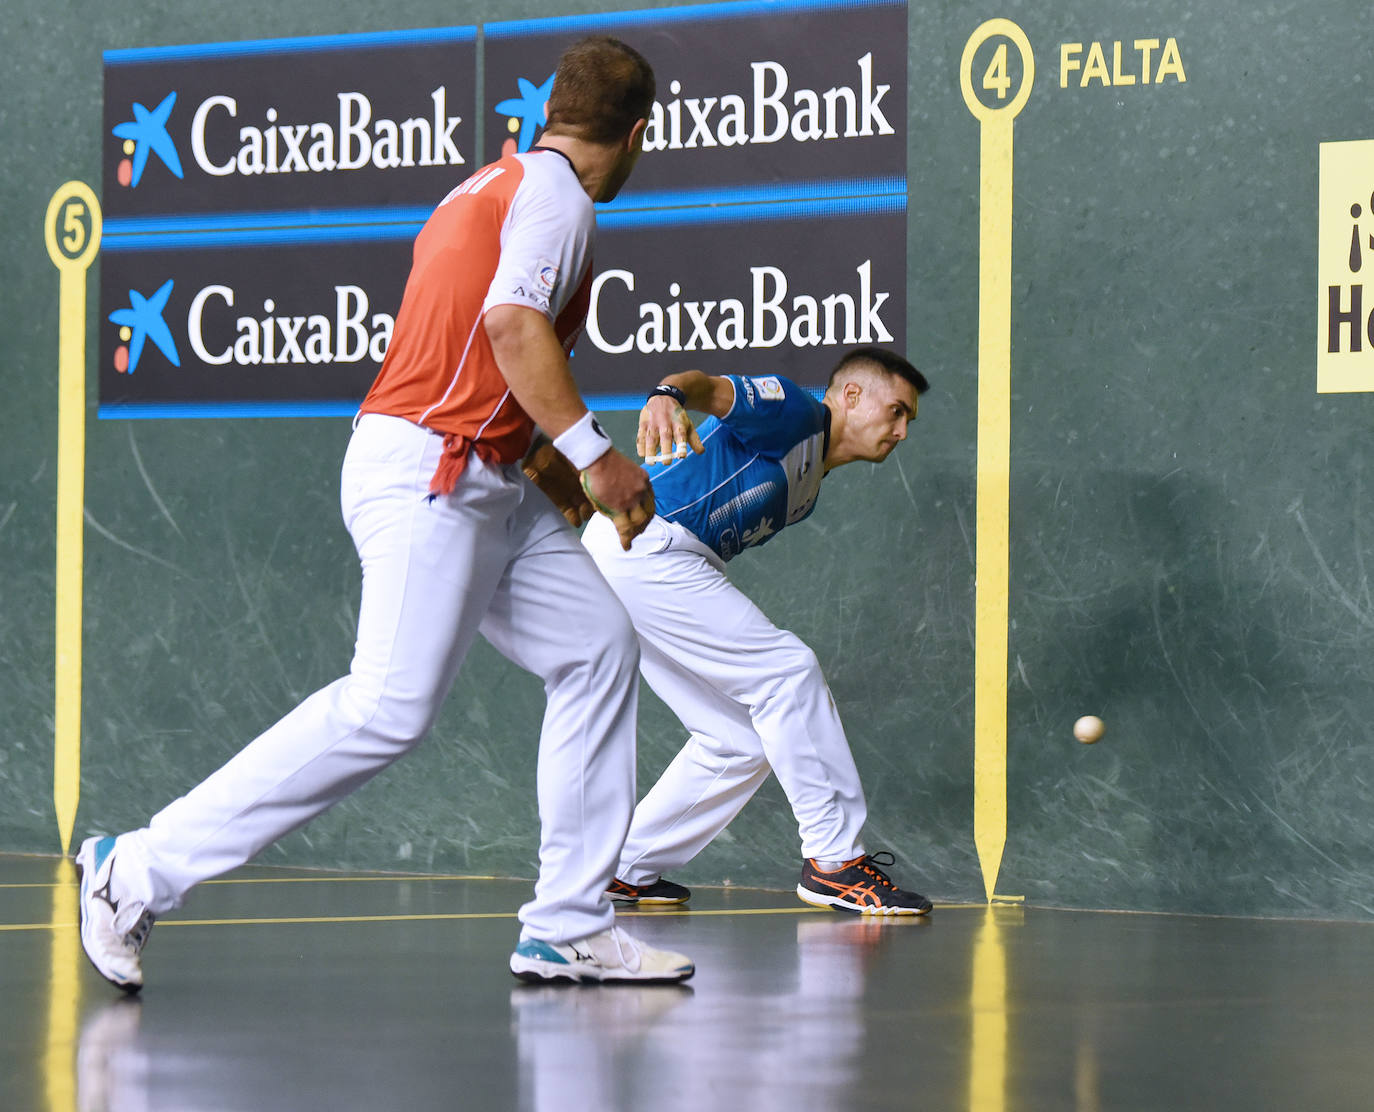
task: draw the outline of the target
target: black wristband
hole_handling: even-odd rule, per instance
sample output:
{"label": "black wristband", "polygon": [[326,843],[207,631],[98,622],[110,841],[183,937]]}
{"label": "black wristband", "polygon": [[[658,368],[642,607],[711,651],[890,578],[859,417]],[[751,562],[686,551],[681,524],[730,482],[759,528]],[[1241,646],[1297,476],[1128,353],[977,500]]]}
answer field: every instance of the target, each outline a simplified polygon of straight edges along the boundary
{"label": "black wristband", "polygon": [[685,408],[687,404],[687,397],[684,391],[677,387],[667,384],[660,384],[652,389],[647,397],[651,399],[656,396],[668,396],[674,399]]}

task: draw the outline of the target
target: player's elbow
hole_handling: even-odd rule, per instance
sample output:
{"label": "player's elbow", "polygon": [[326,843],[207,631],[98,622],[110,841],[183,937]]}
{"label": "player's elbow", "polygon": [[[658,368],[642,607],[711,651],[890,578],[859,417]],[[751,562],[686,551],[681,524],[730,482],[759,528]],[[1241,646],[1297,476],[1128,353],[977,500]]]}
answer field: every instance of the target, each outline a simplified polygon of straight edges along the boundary
{"label": "player's elbow", "polygon": [[493,307],[484,314],[483,323],[488,339],[499,363],[503,354],[512,355],[525,349],[540,329],[549,327],[547,318],[534,309],[516,305],[499,305]]}

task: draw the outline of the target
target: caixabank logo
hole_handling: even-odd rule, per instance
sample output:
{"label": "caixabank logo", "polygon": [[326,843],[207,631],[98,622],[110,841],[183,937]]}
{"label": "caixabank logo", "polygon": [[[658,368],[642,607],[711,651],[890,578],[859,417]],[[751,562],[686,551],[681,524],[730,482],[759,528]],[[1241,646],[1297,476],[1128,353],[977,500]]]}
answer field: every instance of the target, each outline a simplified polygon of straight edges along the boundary
{"label": "caixabank logo", "polygon": [[581,35],[610,34],[638,49],[654,67],[658,96],[649,113],[642,158],[617,200],[600,208],[594,298],[573,365],[579,383],[601,407],[638,405],[644,386],[675,365],[780,369],[808,386],[823,383],[840,349],[862,343],[903,345],[906,315],[907,5],[881,0],[742,0],[730,3],[492,24],[484,29],[484,100],[488,117],[485,159],[527,149],[538,138],[559,52]]}
{"label": "caixabank logo", "polygon": [[844,0],[790,0],[760,3],[747,2],[490,25],[486,28],[485,87],[490,113],[485,158],[528,149],[542,126],[558,53],[573,37],[594,33],[614,34],[639,50],[655,68],[659,96],[650,113],[642,158],[623,196],[780,183],[801,183],[855,175],[855,166],[876,177],[904,177],[906,161],[906,4]]}
{"label": "caixabank logo", "polygon": [[103,416],[165,415],[168,409],[205,416],[234,412],[227,405],[268,407],[285,402],[291,407],[277,412],[351,413],[379,370],[389,344],[409,262],[409,243],[338,243],[316,246],[309,253],[284,247],[247,250],[118,252],[105,257],[101,337],[101,408]]}
{"label": "caixabank logo", "polygon": [[1374,392],[1374,140],[1320,143],[1317,329],[1318,392]]}
{"label": "caixabank logo", "polygon": [[610,219],[598,238],[598,266],[585,330],[572,365],[583,390],[602,396],[639,391],[671,369],[699,366],[720,371],[772,369],[808,385],[822,385],[841,351],[863,343],[902,348],[906,339],[905,208],[894,203],[833,210],[826,220],[781,219],[753,221],[746,227],[714,214],[682,211],[678,223],[660,222],[649,232]]}
{"label": "caixabank logo", "polygon": [[383,205],[431,205],[471,170],[476,61],[472,28],[114,51],[105,54],[106,179],[105,208],[107,215],[204,213]]}
{"label": "caixabank logo", "polygon": [[169,93],[151,111],[136,100],[132,106],[133,118],[120,123],[112,129],[112,134],[123,142],[120,149],[124,156],[117,165],[116,180],[121,187],[136,187],[140,184],[150,156],[155,155],[168,172],[178,179],[185,177],[177,150],[168,129],[168,121],[178,95],[174,91]]}

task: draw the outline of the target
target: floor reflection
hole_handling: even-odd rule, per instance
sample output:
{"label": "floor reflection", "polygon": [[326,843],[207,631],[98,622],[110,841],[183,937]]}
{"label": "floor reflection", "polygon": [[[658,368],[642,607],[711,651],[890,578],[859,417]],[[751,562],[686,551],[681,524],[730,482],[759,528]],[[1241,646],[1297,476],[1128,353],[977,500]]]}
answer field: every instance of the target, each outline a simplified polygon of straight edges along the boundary
{"label": "floor reflection", "polygon": [[76,1028],[81,1008],[80,952],[78,920],[78,894],[75,867],[70,859],[63,857],[55,861],[50,914],[50,950],[46,1036],[42,1067],[43,1084],[48,1112],[70,1112],[77,1107],[74,1089],[72,1064],[76,1041]]}
{"label": "floor reflection", "polygon": [[137,1040],[142,1016],[142,1002],[136,997],[121,996],[94,1010],[83,1025],[76,1057],[77,1105],[79,1112],[145,1112],[150,1107],[148,1091],[149,1063]]}
{"label": "floor reflection", "polygon": [[520,1108],[529,1112],[588,1112],[619,1108],[676,1107],[734,1108],[778,1112],[849,1107],[865,1089],[862,1061],[868,1022],[883,1022],[883,1013],[867,996],[881,996],[882,984],[874,984],[871,968],[886,944],[926,921],[917,919],[883,920],[806,914],[795,923],[795,951],[779,953],[763,967],[736,969],[731,983],[700,974],[696,994],[690,986],[519,987],[511,992],[512,1024],[518,1047]]}

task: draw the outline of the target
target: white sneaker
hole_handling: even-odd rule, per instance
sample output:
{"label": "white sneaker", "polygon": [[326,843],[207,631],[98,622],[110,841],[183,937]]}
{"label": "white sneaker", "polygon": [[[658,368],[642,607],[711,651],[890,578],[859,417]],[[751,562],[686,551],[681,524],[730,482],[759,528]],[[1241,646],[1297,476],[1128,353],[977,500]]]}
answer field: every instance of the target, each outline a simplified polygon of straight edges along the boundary
{"label": "white sneaker", "polygon": [[97,971],[114,985],[130,993],[139,991],[143,983],[140,956],[156,917],[141,903],[112,900],[110,889],[116,839],[112,837],[96,838],[85,839],[75,859],[80,883],[79,905],[81,941],[86,954]]}
{"label": "white sneaker", "polygon": [[684,955],[649,947],[616,926],[594,935],[568,943],[557,945],[537,939],[523,939],[509,958],[512,974],[525,981],[596,981],[681,982],[694,974],[694,963]]}

